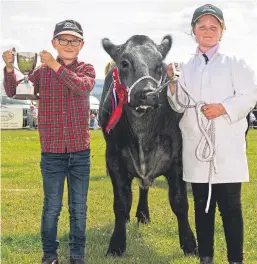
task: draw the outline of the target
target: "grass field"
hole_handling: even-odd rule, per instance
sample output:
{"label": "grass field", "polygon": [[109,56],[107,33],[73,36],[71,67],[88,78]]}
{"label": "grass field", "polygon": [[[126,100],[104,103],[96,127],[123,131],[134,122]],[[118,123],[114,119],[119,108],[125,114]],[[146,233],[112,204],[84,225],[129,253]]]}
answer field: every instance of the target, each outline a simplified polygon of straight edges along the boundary
{"label": "grass field", "polygon": [[[151,225],[138,225],[134,217],[138,198],[138,187],[135,181],[133,185],[133,203],[130,222],[127,226],[127,249],[126,256],[122,258],[104,257],[114,225],[114,216],[112,208],[113,199],[111,181],[106,175],[104,156],[104,145],[98,150],[103,141],[101,131],[91,131],[91,144],[92,154],[96,153],[92,158],[90,186],[88,201],[87,241],[86,256],[89,264],[103,264],[108,263],[133,264],[137,263],[148,264],[195,264],[200,262],[195,258],[185,258],[179,247],[177,224],[176,219],[169,206],[168,201],[167,185],[163,177],[158,178],[154,186],[150,189],[149,198],[149,204],[151,216]],[[40,227],[42,203],[43,198],[41,173],[39,168],[40,148],[37,131],[2,131],[2,188],[2,264],[30,264],[40,263],[42,255],[40,237]],[[245,264],[257,264],[257,130],[248,133],[248,155],[251,179],[250,183],[243,184],[242,197],[245,228]],[[59,256],[62,264],[68,263],[68,234],[69,230],[67,200],[67,191],[65,189],[64,204],[59,223],[59,233],[60,245]],[[215,264],[226,264],[226,250],[221,219],[218,213],[216,217],[215,242]],[[190,212],[189,213],[191,225],[194,231],[194,217],[192,196],[189,191]]]}

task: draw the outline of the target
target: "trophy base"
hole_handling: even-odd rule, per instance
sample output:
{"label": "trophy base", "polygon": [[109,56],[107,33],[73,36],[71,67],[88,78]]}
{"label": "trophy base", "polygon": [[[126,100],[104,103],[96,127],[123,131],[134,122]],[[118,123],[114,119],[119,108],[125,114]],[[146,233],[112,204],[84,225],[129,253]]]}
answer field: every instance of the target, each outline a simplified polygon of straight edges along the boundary
{"label": "trophy base", "polygon": [[13,99],[24,100],[37,100],[41,98],[37,95],[33,94],[17,94],[12,97]]}

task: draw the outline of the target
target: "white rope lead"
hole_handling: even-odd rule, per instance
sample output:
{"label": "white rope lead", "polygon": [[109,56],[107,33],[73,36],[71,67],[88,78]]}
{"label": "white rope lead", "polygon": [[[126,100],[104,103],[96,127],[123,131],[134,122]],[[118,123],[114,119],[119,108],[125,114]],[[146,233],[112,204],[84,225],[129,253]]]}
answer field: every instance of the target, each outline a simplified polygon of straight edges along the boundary
{"label": "white rope lead", "polygon": [[[206,118],[203,114],[201,110],[206,103],[202,102],[201,101],[197,103],[189,93],[186,88],[186,87],[182,85],[178,80],[176,86],[176,100],[179,105],[184,108],[195,108],[197,119],[197,123],[202,134],[202,136],[197,146],[195,154],[197,159],[202,162],[210,162],[208,182],[209,186],[207,202],[205,212],[208,213],[211,199],[212,191],[212,180],[213,170],[216,174],[218,171],[216,162],[215,149],[215,120],[208,120],[206,126],[205,124]],[[188,97],[188,103],[189,104],[185,105],[179,101],[178,94],[178,85]],[[194,105],[190,105],[190,100],[194,102]]]}
{"label": "white rope lead", "polygon": [[[133,88],[141,81],[145,79],[150,79],[154,81],[157,85],[157,87],[159,87],[162,81],[162,76],[159,81],[154,78],[151,76],[143,76],[140,78],[135,82],[134,83],[134,84],[129,87],[127,87],[128,93],[128,103],[130,103],[130,95]],[[156,89],[152,89],[153,92],[156,92]]]}
{"label": "white rope lead", "polygon": [[207,214],[209,210],[211,198],[212,192],[212,185],[210,181],[209,183],[208,186],[209,184],[208,197],[206,205],[205,212]]}
{"label": "white rope lead", "polygon": [[[208,183],[208,195],[207,202],[205,210],[206,213],[208,213],[210,205],[211,198],[212,192],[212,185],[211,183],[213,170],[213,168],[215,173],[217,173],[217,168],[215,154],[215,124],[214,120],[208,120],[207,125],[205,126],[202,118],[203,116],[201,109],[205,104],[201,102],[199,102],[196,106],[196,111],[198,124],[200,130],[203,135],[196,149],[196,156],[199,161],[206,162],[210,162],[209,174]],[[209,152],[207,156],[206,157],[206,152],[208,148]]]}

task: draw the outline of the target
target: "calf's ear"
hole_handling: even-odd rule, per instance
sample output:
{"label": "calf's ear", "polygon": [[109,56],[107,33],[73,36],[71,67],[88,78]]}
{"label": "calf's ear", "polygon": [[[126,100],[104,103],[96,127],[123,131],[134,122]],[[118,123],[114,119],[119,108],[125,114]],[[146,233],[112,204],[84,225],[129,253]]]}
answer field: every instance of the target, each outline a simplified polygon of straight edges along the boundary
{"label": "calf's ear", "polygon": [[172,37],[169,35],[165,35],[160,45],[157,45],[157,48],[158,50],[161,54],[164,60],[166,56],[171,48],[172,44]]}
{"label": "calf's ear", "polygon": [[104,38],[103,40],[102,38],[102,45],[104,49],[110,56],[114,61],[116,61],[118,53],[119,53],[121,46],[122,45],[116,45],[111,42],[108,38]]}

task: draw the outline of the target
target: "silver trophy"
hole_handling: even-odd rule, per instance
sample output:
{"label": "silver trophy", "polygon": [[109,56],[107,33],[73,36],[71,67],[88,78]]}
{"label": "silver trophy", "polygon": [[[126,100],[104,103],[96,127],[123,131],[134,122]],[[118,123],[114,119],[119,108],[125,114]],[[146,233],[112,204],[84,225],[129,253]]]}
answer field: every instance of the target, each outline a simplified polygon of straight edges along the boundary
{"label": "silver trophy", "polygon": [[29,74],[35,69],[37,62],[37,53],[31,52],[16,52],[15,48],[13,48],[12,51],[13,56],[17,58],[17,63],[18,67],[19,68],[13,67],[24,75],[24,78],[18,81],[18,84],[16,88],[16,93],[13,97],[14,99],[31,100],[36,100],[40,98],[37,94],[37,92],[34,87],[29,81]]}

